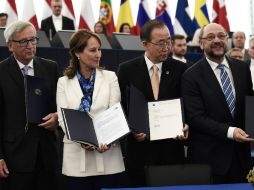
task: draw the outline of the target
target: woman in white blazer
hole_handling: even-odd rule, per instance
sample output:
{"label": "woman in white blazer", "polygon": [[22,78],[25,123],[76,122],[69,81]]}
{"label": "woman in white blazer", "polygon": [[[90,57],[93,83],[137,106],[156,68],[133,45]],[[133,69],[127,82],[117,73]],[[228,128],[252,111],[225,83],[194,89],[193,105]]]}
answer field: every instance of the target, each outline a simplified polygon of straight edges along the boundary
{"label": "woman in white blazer", "polygon": [[[65,69],[64,76],[59,79],[57,87],[57,104],[59,119],[59,123],[64,132],[65,130],[61,110],[61,108],[68,108],[88,112],[93,116],[107,109],[120,101],[120,91],[117,78],[114,72],[104,70],[99,67],[99,63],[101,56],[101,43],[100,39],[95,33],[85,30],[79,30],[73,34],[69,42],[70,52],[72,59],[70,65]],[[118,187],[122,185],[118,183],[124,181],[124,165],[119,142],[111,146],[103,145],[96,149],[91,146],[71,141],[65,135],[63,140],[64,144],[63,155],[63,163],[62,172],[66,179],[67,189],[76,190],[82,189],[96,190],[102,187]]]}

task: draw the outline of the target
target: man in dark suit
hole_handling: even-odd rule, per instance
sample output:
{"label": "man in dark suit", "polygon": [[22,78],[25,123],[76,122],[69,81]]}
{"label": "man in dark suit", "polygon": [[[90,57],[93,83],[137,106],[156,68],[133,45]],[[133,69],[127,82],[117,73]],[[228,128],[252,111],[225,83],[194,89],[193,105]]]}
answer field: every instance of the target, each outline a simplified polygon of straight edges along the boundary
{"label": "man in dark suit", "polygon": [[62,30],[75,30],[75,28],[73,20],[61,15],[62,5],[62,0],[51,0],[51,7],[53,15],[41,21],[41,30],[45,31],[47,36],[51,41],[57,31]]}
{"label": "man in dark suit", "polygon": [[245,110],[245,96],[252,95],[252,85],[250,71],[247,64],[242,61],[225,57],[227,45],[227,34],[224,28],[218,24],[212,23],[207,25],[201,30],[200,37],[200,46],[204,51],[205,57],[184,73],[182,81],[182,94],[184,102],[186,120],[190,127],[188,159],[192,163],[202,163],[209,164],[213,170],[213,183],[233,183],[244,182],[250,164],[250,139],[244,130]]}
{"label": "man in dark suit", "polygon": [[[58,68],[55,62],[41,58],[35,56],[38,39],[36,36],[36,31],[33,25],[29,22],[17,21],[6,28],[4,35],[9,49],[13,53],[10,57],[4,60],[0,64],[0,143],[0,175],[3,185],[3,190],[40,189],[55,189],[55,176],[58,160],[57,152],[55,144],[56,138],[54,131],[58,125],[58,118],[56,112],[56,88],[58,77]],[[24,74],[37,76],[45,80],[46,86],[50,93],[50,99],[48,103],[50,107],[50,113],[43,118],[41,123],[37,124],[29,123],[26,113],[27,111]]]}
{"label": "man in dark suit", "polygon": [[[121,99],[127,115],[128,115],[127,106],[128,108],[128,95],[126,92],[131,84],[141,91],[147,100],[147,101],[164,100],[179,98],[180,96],[180,90],[181,76],[187,66],[178,61],[170,58],[168,60],[168,51],[171,44],[170,34],[168,28],[162,21],[156,20],[151,20],[142,27],[140,37],[145,51],[145,55],[125,63],[120,64],[118,72],[118,76],[121,93]],[[175,139],[171,139],[152,141],[146,139],[146,134],[142,133],[132,133],[127,137],[126,144],[126,166],[130,181],[132,186],[146,186],[144,171],[144,167],[147,165],[157,165],[183,163],[184,161],[184,150],[183,143]],[[151,69],[155,66],[158,68],[159,84],[158,94],[155,94],[152,89],[151,78],[153,78],[153,72]]]}

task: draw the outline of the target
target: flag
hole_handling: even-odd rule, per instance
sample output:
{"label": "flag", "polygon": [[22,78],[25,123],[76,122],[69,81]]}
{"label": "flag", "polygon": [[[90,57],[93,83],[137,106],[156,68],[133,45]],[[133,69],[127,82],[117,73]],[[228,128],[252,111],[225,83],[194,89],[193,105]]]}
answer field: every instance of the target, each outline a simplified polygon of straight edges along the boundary
{"label": "flag", "polygon": [[206,0],[196,0],[195,3],[194,19],[193,21],[196,28],[196,29],[201,28],[209,23],[208,11],[207,10],[206,4]]}
{"label": "flag", "polygon": [[148,0],[141,0],[139,4],[138,14],[137,18],[136,29],[136,34],[140,34],[140,30],[145,23],[150,20],[150,18],[148,12]]}
{"label": "flag", "polygon": [[94,23],[95,25],[95,20],[93,15],[92,8],[90,1],[91,0],[82,0],[81,5],[81,11],[80,16],[79,29],[83,28],[88,29],[92,31],[93,31]]}
{"label": "flag", "polygon": [[[24,6],[22,20],[27,21],[28,21],[33,24],[36,30],[38,31],[39,29],[37,19],[35,12],[33,1],[34,0],[28,0],[24,1]],[[28,5],[30,6],[27,6]]]}
{"label": "flag", "polygon": [[174,29],[172,24],[171,19],[169,12],[169,10],[168,1],[166,0],[157,0],[156,17],[156,19],[158,19],[165,22],[165,23],[169,29],[171,36],[175,35],[174,34]]}
{"label": "flag", "polygon": [[51,4],[51,0],[44,0],[43,10],[43,14],[42,19],[44,19],[50,17],[52,15]]}
{"label": "flag", "polygon": [[100,9],[99,20],[102,21],[105,26],[106,26],[108,35],[111,36],[114,31],[115,33],[115,27],[113,18],[113,14],[111,5],[111,1],[109,0],[101,0]]}
{"label": "flag", "polygon": [[177,4],[175,19],[174,28],[174,32],[177,34],[181,34],[185,36],[186,37],[192,37],[195,31],[195,29],[193,25],[193,22],[191,18],[189,8],[188,1],[186,0],[179,0]]}
{"label": "flag", "polygon": [[62,11],[61,13],[62,15],[67,17],[73,20],[74,22],[75,20],[75,16],[73,7],[72,2],[71,0],[64,0],[62,1],[63,3]]}
{"label": "flag", "polygon": [[132,16],[129,0],[121,0],[119,15],[118,14],[117,28],[116,26],[118,33],[121,25],[121,24],[126,23],[128,23],[130,26],[133,34],[133,28],[134,26]]}
{"label": "flag", "polygon": [[226,9],[225,2],[224,0],[213,0],[213,7],[212,18],[213,16],[212,22],[220,24],[224,27],[227,32],[231,31],[230,30],[229,23],[227,17],[227,13]]}
{"label": "flag", "polygon": [[5,10],[8,15],[7,26],[11,23],[18,20],[18,16],[16,6],[15,0],[7,0],[6,2],[6,6]]}

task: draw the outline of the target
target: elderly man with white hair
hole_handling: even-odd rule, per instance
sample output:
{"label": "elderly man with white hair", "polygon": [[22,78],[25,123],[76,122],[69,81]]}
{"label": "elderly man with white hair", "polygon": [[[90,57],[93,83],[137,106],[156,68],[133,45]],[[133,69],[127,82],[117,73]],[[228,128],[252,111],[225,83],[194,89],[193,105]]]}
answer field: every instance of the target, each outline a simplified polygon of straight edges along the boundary
{"label": "elderly man with white hair", "polygon": [[[6,59],[0,62],[0,136],[0,176],[2,179],[4,190],[43,189],[56,189],[55,177],[57,166],[57,152],[55,144],[56,139],[54,131],[58,125],[58,117],[56,113],[56,88],[58,77],[58,68],[56,62],[41,58],[35,56],[36,50],[36,45],[39,39],[36,35],[36,31],[34,27],[31,23],[22,21],[17,21],[8,26],[4,33],[8,48],[12,54]],[[40,78],[45,81],[46,88],[49,92],[48,102],[50,113],[44,116],[39,123],[29,123],[27,115],[27,99],[25,75],[35,76]]]}

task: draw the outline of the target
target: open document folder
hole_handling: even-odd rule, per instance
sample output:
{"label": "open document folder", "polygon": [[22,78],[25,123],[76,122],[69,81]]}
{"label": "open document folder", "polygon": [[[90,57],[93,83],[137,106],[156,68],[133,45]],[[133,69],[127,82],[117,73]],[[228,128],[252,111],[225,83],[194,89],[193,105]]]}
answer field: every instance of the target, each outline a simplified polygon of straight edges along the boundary
{"label": "open document folder", "polygon": [[182,130],[183,126],[183,119],[182,108],[180,99],[167,100],[163,101],[147,102],[143,94],[135,87],[131,86],[129,90],[128,118],[129,123],[130,127],[134,132],[141,133],[145,133],[150,140],[157,140],[170,138],[174,138],[178,135],[184,135]]}
{"label": "open document folder", "polygon": [[246,96],[245,101],[245,129],[246,133],[251,137],[249,138],[254,138],[254,115],[253,117],[254,111],[254,96]]}
{"label": "open document folder", "polygon": [[81,112],[77,110],[61,108],[62,112],[66,133],[68,139],[76,142],[90,144],[99,147],[100,144],[110,144],[115,141],[119,139],[129,133],[129,128],[121,105],[122,104],[118,103],[101,113],[92,118],[91,118],[87,112]]}
{"label": "open document folder", "polygon": [[26,106],[27,118],[28,122],[37,124],[42,123],[42,118],[49,114],[50,112],[50,108],[49,104],[50,100],[50,94],[48,89],[46,86],[46,82],[44,79],[37,77],[33,76],[25,75],[25,86],[26,86],[25,90]]}

